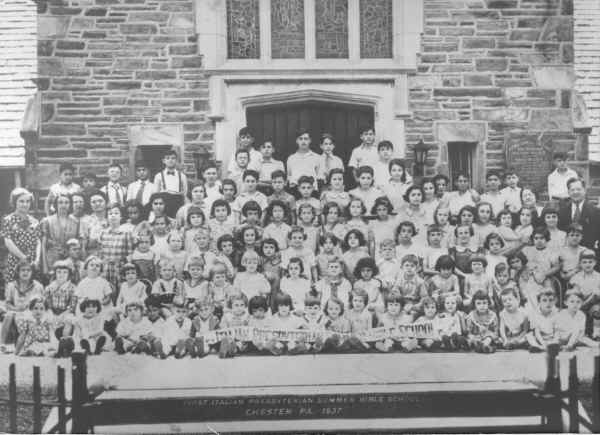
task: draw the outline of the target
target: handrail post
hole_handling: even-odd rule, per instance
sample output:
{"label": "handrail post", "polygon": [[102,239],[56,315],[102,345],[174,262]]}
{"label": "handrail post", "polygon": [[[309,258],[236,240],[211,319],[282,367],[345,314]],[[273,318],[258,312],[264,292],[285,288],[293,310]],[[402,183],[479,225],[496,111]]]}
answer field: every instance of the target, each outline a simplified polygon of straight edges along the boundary
{"label": "handrail post", "polygon": [[546,394],[551,396],[548,400],[546,414],[546,418],[547,431],[552,432],[563,432],[561,404],[561,395],[560,372],[559,360],[557,358],[560,348],[559,344],[549,344],[547,351],[547,375],[544,390]]}
{"label": "handrail post", "polygon": [[9,367],[9,432],[13,433],[17,433],[17,401],[16,378],[16,367],[15,363],[11,363]]}
{"label": "handrail post", "polygon": [[38,434],[42,432],[42,420],[41,391],[40,370],[40,366],[34,366],[33,369],[33,433]]}
{"label": "handrail post", "polygon": [[72,433],[87,433],[88,429],[85,418],[83,414],[83,405],[87,402],[89,398],[87,386],[87,377],[86,354],[77,352],[72,354],[72,404],[71,408],[72,418]]}
{"label": "handrail post", "polygon": [[65,371],[64,367],[59,366],[57,369],[57,398],[59,403],[58,410],[58,424],[57,429],[59,433],[66,433],[66,408],[65,375]]}
{"label": "handrail post", "polygon": [[592,384],[592,405],[593,433],[600,433],[600,355],[596,355],[594,363],[594,374]]}
{"label": "handrail post", "polygon": [[577,358],[574,354],[569,361],[568,396],[569,418],[569,432],[574,433],[579,433],[579,418],[578,395],[578,390],[579,382],[577,372]]}

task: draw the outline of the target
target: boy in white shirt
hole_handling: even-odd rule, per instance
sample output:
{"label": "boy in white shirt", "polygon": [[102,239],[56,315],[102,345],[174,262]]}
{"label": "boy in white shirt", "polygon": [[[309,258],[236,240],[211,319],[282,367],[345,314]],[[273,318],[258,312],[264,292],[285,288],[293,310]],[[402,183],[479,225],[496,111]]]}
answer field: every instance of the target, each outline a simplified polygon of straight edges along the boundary
{"label": "boy in white shirt", "polygon": [[156,186],[149,179],[149,170],[148,165],[144,162],[138,161],[135,166],[135,170],[136,180],[128,185],[126,196],[128,200],[135,200],[145,206],[149,205],[150,198],[156,191]]}
{"label": "boy in white shirt", "polygon": [[122,207],[124,206],[127,192],[125,187],[120,184],[120,180],[122,175],[122,167],[118,164],[114,163],[109,166],[108,171],[108,184],[104,186],[100,189],[106,195],[108,199],[107,204],[118,204]]}
{"label": "boy in white shirt", "polygon": [[274,159],[272,156],[274,151],[274,147],[271,140],[265,140],[260,148],[261,156],[261,162],[259,176],[258,190],[267,196],[272,193],[271,178],[272,173],[279,170],[281,171],[285,171],[284,165],[282,161]]}
{"label": "boy in white shirt", "polygon": [[480,201],[487,202],[491,204],[494,216],[497,216],[499,212],[504,209],[506,204],[506,200],[505,196],[501,193],[500,188],[501,185],[500,174],[497,170],[491,170],[487,172],[486,177],[487,191],[481,195]]}
{"label": "boy in white shirt", "polygon": [[379,160],[379,156],[377,148],[374,144],[375,140],[375,128],[371,125],[365,125],[360,128],[360,133],[361,145],[353,149],[348,165],[351,169],[352,167],[355,178],[357,178],[356,172],[359,167],[364,166],[370,166],[373,168]]}
{"label": "boy in white shirt", "polygon": [[180,207],[184,205],[188,190],[188,183],[186,175],[183,172],[176,169],[177,163],[177,154],[175,150],[171,149],[165,153],[162,160],[164,168],[161,172],[157,173],[154,179],[154,183],[156,187],[157,192],[164,192],[167,194],[166,203],[166,214],[173,219]]}
{"label": "boy in white shirt", "polygon": [[62,163],[59,168],[59,181],[51,186],[43,208],[48,216],[55,212],[52,205],[56,197],[61,194],[66,194],[71,195],[81,191],[81,187],[77,184],[73,182],[74,168],[72,164],[68,163]]}
{"label": "boy in white shirt", "polygon": [[522,206],[522,202],[521,197],[522,188],[518,186],[519,181],[519,177],[517,173],[514,169],[508,169],[505,173],[505,181],[506,187],[499,192],[504,196],[505,205],[513,214],[519,212]]}
{"label": "boy in white shirt", "polygon": [[567,158],[567,154],[563,152],[556,152],[553,156],[553,163],[555,167],[555,170],[549,174],[547,179],[548,189],[548,196],[550,199],[560,201],[569,197],[568,193],[567,182],[570,178],[578,178],[578,174],[567,166],[566,162]]}
{"label": "boy in white shirt", "polygon": [[394,154],[393,144],[389,141],[385,140],[378,143],[377,147],[379,159],[378,160],[373,167],[374,173],[374,187],[381,187],[387,185],[390,179],[389,166],[390,163]]}
{"label": "boy in white shirt", "polygon": [[[321,171],[320,166],[321,159],[319,155],[310,150],[311,138],[309,131],[305,129],[300,129],[296,135],[296,141],[298,148],[296,152],[288,157],[287,164],[287,173],[289,186],[295,193],[299,178],[303,176],[310,176],[316,181]],[[315,182],[315,188],[317,187]]]}
{"label": "boy in white shirt", "polygon": [[[244,150],[248,152],[248,163],[247,168],[259,171],[262,159],[262,156],[260,152],[254,148],[255,135],[251,128],[247,127],[242,127],[238,133],[238,148],[236,151]],[[236,161],[237,155],[237,151],[232,157],[227,169],[228,172],[234,172],[238,162]]]}
{"label": "boy in white shirt", "polygon": [[221,182],[218,178],[218,171],[217,166],[214,162],[210,162],[204,167],[203,174],[204,185],[206,196],[204,201],[206,205],[206,209],[210,211],[212,207],[213,202],[218,199],[222,199],[222,195],[221,190],[222,186]]}
{"label": "boy in white shirt", "polygon": [[334,137],[328,133],[324,133],[321,137],[321,142],[320,147],[322,151],[320,158],[320,174],[318,178],[318,181],[321,186],[325,185],[329,179],[329,174],[332,169],[338,168],[344,170],[344,165],[341,159],[332,153],[335,148],[335,144]]}

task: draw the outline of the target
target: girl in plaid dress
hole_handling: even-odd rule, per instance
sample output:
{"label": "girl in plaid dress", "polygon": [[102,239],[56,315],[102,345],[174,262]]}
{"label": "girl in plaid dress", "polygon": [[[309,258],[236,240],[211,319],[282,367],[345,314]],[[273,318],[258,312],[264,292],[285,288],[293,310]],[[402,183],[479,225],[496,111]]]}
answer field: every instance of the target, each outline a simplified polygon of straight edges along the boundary
{"label": "girl in plaid dress", "polygon": [[121,220],[122,216],[119,204],[112,204],[108,209],[108,213],[107,217],[109,225],[107,229],[103,230],[99,237],[100,249],[100,256],[105,264],[105,278],[115,289],[119,289],[120,273],[120,268],[126,261],[128,256],[132,254],[133,250],[133,241],[130,233],[121,228]]}

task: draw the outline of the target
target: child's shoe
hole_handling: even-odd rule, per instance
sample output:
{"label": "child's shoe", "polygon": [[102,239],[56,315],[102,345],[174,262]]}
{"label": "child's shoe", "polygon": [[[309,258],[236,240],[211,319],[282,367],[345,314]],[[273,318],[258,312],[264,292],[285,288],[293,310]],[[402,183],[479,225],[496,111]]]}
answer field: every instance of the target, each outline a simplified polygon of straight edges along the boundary
{"label": "child's shoe", "polygon": [[195,354],[196,356],[201,358],[205,356],[208,352],[205,351],[205,345],[204,340],[201,336],[201,338],[196,338],[193,345]]}
{"label": "child's shoe", "polygon": [[114,344],[115,350],[116,352],[121,355],[126,353],[124,346],[124,342],[122,337],[117,337],[115,341],[115,346]]}
{"label": "child's shoe", "polygon": [[477,342],[474,347],[475,348],[475,352],[480,353],[484,353],[483,346],[484,345],[480,342]]}
{"label": "child's shoe", "polygon": [[482,348],[482,352],[488,354],[494,353],[495,351],[495,347],[492,345],[483,345]]}
{"label": "child's shoe", "polygon": [[90,344],[88,340],[83,339],[82,341],[81,339],[80,345],[81,347],[88,356],[91,355],[91,349]]}
{"label": "child's shoe", "polygon": [[454,346],[450,337],[445,335],[445,336],[442,337],[442,341],[441,343],[442,347],[446,350],[454,350],[455,346]]}
{"label": "child's shoe", "polygon": [[100,355],[104,346],[106,342],[106,337],[104,336],[102,336],[97,339],[95,348],[94,353],[96,355]]}
{"label": "child's shoe", "polygon": [[311,349],[313,353],[317,353],[322,351],[324,344],[323,340],[321,337],[317,337],[312,345]]}

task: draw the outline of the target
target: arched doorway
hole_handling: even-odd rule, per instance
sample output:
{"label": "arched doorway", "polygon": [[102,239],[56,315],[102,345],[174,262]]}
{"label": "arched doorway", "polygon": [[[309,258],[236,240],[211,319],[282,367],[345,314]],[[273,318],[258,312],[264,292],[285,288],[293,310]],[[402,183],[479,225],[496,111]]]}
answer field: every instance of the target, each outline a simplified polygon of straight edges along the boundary
{"label": "arched doorway", "polygon": [[330,133],[335,137],[336,145],[334,152],[347,164],[353,148],[360,144],[360,127],[366,124],[374,125],[374,108],[368,105],[350,104],[312,100],[280,104],[274,104],[250,107],[246,109],[247,124],[255,131],[257,146],[267,139],[273,140],[275,148],[275,158],[285,162],[289,156],[296,151],[295,134],[299,128],[306,128],[311,132],[313,150],[320,153],[319,143],[321,134]]}

